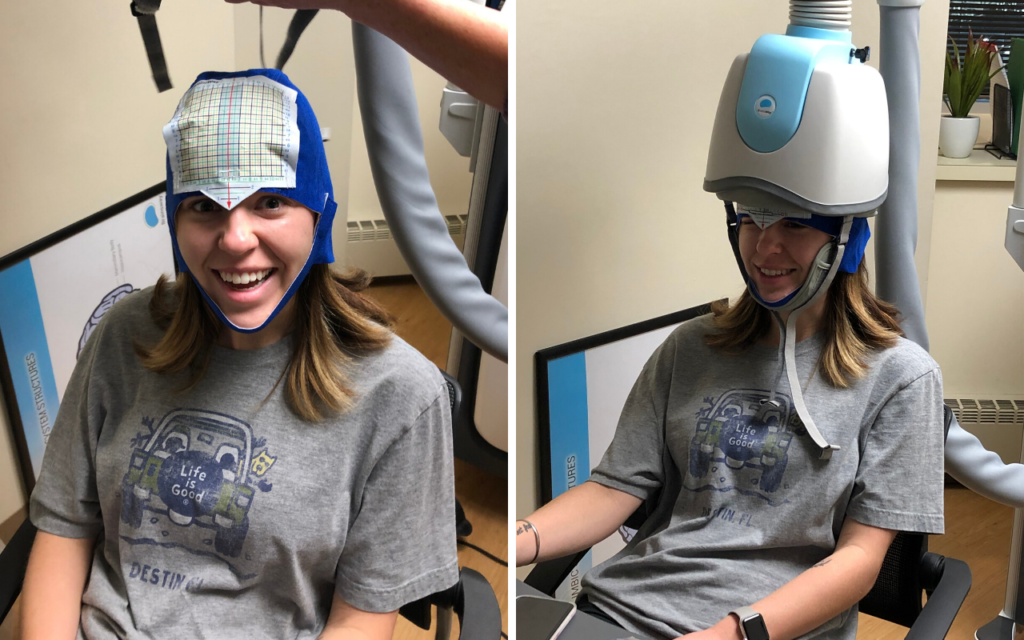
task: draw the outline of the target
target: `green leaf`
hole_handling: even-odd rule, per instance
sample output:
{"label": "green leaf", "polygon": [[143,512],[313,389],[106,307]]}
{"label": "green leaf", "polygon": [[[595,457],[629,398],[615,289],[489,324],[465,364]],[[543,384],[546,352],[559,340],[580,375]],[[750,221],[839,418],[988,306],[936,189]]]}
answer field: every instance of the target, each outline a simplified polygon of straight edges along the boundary
{"label": "green leaf", "polygon": [[992,71],[993,52],[984,40],[984,35],[974,39],[973,30],[969,28],[967,45],[962,58],[957,44],[952,38],[948,38],[953,46],[953,56],[947,52],[944,68],[943,89],[946,98],[946,103],[954,117],[966,117],[989,81],[999,70]]}
{"label": "green leaf", "polygon": [[958,70],[954,70],[950,75],[947,93],[951,107],[951,112],[954,117],[964,117],[960,114],[961,96],[961,75]]}

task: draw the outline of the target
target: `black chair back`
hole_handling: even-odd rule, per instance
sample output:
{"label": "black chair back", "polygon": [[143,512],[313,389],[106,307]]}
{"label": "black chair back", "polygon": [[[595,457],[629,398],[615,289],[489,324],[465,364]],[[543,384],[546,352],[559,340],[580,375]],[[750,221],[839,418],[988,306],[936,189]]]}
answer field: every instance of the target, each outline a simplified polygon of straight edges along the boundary
{"label": "black chair back", "polygon": [[922,611],[921,593],[924,588],[919,569],[923,555],[927,550],[927,539],[925,535],[899,532],[888,550],[875,583],[868,595],[860,601],[859,608],[860,612],[907,627],[911,627]]}

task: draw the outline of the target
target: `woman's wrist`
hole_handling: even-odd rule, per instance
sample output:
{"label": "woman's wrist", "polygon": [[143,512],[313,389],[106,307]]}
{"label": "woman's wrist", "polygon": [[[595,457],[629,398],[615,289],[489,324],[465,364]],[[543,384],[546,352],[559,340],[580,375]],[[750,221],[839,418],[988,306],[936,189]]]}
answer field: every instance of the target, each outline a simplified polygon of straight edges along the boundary
{"label": "woman's wrist", "polygon": [[739,619],[735,615],[729,614],[715,625],[712,628],[716,630],[718,637],[724,640],[746,640],[739,623]]}
{"label": "woman's wrist", "polygon": [[532,524],[525,520],[516,520],[516,560],[517,566],[521,566],[531,564],[539,554],[538,541],[538,537],[534,533],[534,529]]}

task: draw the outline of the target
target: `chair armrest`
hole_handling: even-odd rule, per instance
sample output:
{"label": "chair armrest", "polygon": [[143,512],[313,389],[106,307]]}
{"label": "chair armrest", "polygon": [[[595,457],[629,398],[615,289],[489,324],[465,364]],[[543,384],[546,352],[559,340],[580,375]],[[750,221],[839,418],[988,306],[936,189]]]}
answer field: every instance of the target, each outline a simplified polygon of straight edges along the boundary
{"label": "chair armrest", "polygon": [[500,638],[502,630],[502,621],[500,607],[492,587],[480,573],[468,568],[461,568],[460,587],[454,610],[459,618],[460,628],[460,640],[487,640]]}
{"label": "chair armrest", "polygon": [[928,598],[927,602],[907,635],[905,640],[935,640],[945,638],[971,587],[972,577],[970,569],[965,562],[928,552],[923,555],[921,561],[921,569],[922,581],[926,586],[935,585]]}
{"label": "chair armrest", "polygon": [[21,591],[27,567],[30,552],[37,530],[27,517],[0,555],[0,622],[3,622]]}
{"label": "chair armrest", "polygon": [[568,576],[590,550],[586,549],[575,554],[538,563],[523,582],[549,596],[554,596],[555,590]]}

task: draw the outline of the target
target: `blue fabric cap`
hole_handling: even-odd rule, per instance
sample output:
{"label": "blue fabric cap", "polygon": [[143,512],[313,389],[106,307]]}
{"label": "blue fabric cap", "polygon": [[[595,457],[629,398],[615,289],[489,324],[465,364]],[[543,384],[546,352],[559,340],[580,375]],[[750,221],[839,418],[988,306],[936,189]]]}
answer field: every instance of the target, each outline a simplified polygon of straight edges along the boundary
{"label": "blue fabric cap", "polygon": [[[258,328],[240,328],[229,321],[200,286],[204,298],[221,320],[239,332],[255,332],[267,325],[288,302],[305,278],[313,264],[333,263],[332,228],[337,206],[333,198],[333,189],[319,124],[307,99],[282,71],[274,69],[253,69],[239,72],[205,72],[199,75],[189,89],[200,81],[263,76],[296,91],[297,126],[299,131],[299,149],[294,188],[282,188],[272,187],[260,188],[258,192],[277,194],[298,202],[318,215],[311,252],[301,271],[272,313]],[[180,252],[176,236],[175,213],[181,202],[190,197],[204,195],[199,191],[175,194],[171,160],[168,152],[166,164],[167,175],[166,202],[173,250],[180,272],[190,271]]]}
{"label": "blue fabric cap", "polygon": [[839,268],[840,271],[848,273],[856,273],[864,254],[866,246],[871,234],[868,224],[867,218],[858,217],[853,220],[844,256]]}
{"label": "blue fabric cap", "polygon": [[[860,217],[854,217],[843,258],[838,271],[849,273],[856,272],[863,257],[866,246],[871,234],[866,218]],[[842,230],[843,216],[825,216],[812,214],[811,218],[784,218],[796,223],[819,230],[833,237],[838,237]],[[787,298],[770,306],[779,306],[787,302]],[[745,213],[737,213],[738,218],[747,217]]]}

